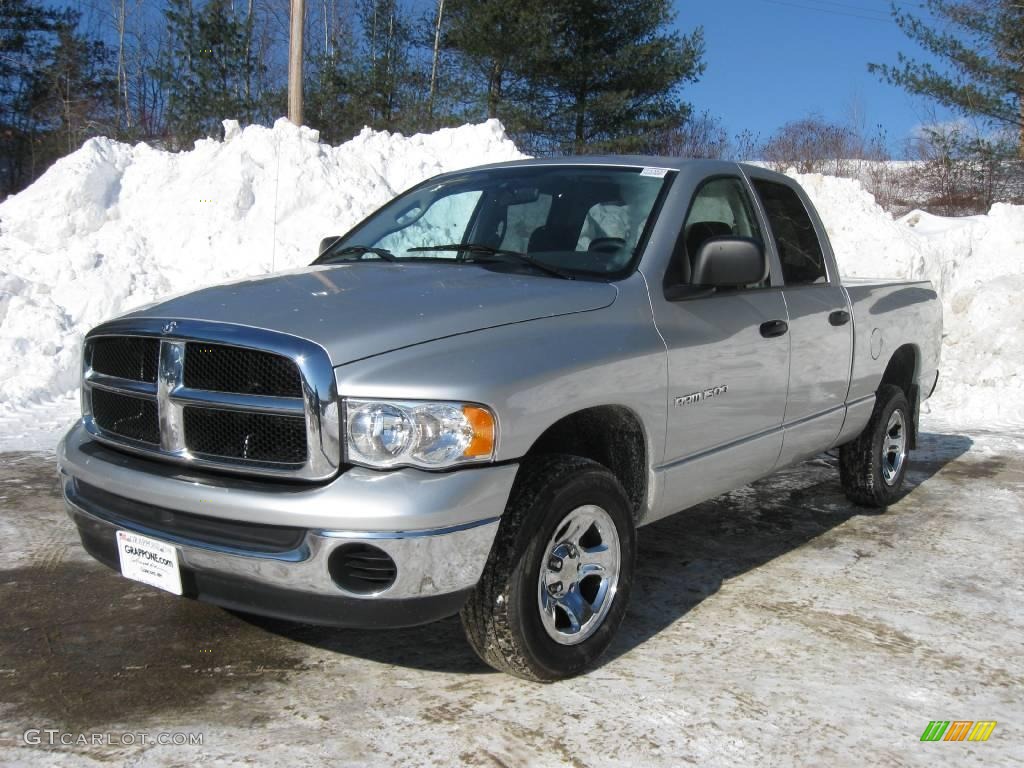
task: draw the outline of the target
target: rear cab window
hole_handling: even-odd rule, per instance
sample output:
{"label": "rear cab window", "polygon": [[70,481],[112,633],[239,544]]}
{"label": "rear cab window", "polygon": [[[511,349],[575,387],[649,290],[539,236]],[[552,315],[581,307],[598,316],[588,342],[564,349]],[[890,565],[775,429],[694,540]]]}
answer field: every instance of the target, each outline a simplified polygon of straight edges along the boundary
{"label": "rear cab window", "polygon": [[754,178],[753,185],[763,207],[776,244],[785,285],[823,284],[829,282],[823,251],[812,221],[803,203],[795,191],[787,185]]}

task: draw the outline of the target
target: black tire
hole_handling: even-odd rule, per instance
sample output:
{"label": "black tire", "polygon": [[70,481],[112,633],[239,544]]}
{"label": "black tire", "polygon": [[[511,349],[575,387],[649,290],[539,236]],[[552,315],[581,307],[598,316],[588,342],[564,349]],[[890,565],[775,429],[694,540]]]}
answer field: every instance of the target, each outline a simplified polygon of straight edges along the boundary
{"label": "black tire", "polygon": [[[468,641],[483,661],[497,670],[533,681],[549,682],[577,675],[591,666],[609,645],[626,612],[635,561],[636,535],[628,498],[620,483],[606,467],[588,459],[563,455],[528,457],[521,465],[486,566],[477,587],[460,614]],[[620,556],[618,583],[606,614],[589,637],[574,645],[559,644],[548,633],[542,621],[538,595],[542,564],[547,562],[547,545],[570,513],[585,505],[597,505],[608,513],[618,537]]]}
{"label": "black tire", "polygon": [[879,389],[872,415],[866,427],[857,439],[841,447],[839,464],[842,487],[847,497],[855,503],[864,506],[879,508],[887,506],[898,498],[905,476],[908,460],[904,458],[893,478],[887,481],[882,472],[886,461],[882,446],[887,439],[889,422],[896,410],[901,412],[905,440],[908,448],[913,427],[908,400],[903,390],[897,386],[885,385]]}

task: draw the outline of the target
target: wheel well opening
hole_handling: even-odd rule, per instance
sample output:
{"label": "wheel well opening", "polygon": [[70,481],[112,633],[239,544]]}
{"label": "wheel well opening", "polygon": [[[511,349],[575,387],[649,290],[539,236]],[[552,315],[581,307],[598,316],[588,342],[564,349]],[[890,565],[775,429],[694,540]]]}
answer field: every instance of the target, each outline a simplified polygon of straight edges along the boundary
{"label": "wheel well opening", "polygon": [[634,519],[639,519],[645,501],[647,480],[646,442],[642,426],[638,418],[630,409],[619,406],[599,406],[577,412],[563,418],[548,428],[535,442],[527,455],[554,453],[574,455],[593,460],[609,469],[622,485],[630,501]]}
{"label": "wheel well opening", "polygon": [[915,381],[917,362],[917,354],[915,348],[911,345],[905,345],[898,348],[892,356],[883,375],[880,387],[889,384],[901,387],[909,400],[911,398]]}
{"label": "wheel well opening", "polygon": [[914,450],[917,446],[918,420],[918,396],[916,380],[917,370],[917,349],[912,345],[903,345],[896,350],[891,358],[883,375],[880,386],[893,385],[900,387],[903,391],[909,404],[911,421],[908,447]]}

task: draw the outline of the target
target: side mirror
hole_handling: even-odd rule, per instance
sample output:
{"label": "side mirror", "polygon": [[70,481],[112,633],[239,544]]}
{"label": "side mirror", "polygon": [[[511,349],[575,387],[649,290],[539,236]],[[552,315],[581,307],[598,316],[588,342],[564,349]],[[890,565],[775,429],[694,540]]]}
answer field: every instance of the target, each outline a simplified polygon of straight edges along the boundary
{"label": "side mirror", "polygon": [[320,242],[318,253],[318,257],[323,255],[328,249],[341,239],[342,236],[338,235],[324,237]]}
{"label": "side mirror", "polygon": [[768,271],[768,264],[762,245],[753,239],[738,237],[715,237],[704,242],[698,250],[693,266],[692,285],[700,287],[727,288],[741,287],[762,282],[767,277]]}

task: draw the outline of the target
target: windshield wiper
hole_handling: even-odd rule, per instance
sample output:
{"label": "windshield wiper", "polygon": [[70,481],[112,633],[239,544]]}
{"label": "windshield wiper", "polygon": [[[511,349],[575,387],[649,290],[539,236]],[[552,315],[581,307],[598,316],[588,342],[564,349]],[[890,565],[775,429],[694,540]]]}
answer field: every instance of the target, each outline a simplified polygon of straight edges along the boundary
{"label": "windshield wiper", "polygon": [[466,243],[462,244],[448,244],[407,248],[407,252],[422,252],[455,251],[472,254],[473,258],[464,260],[480,262],[492,260],[497,261],[509,261],[521,263],[561,279],[574,280],[574,276],[532,258],[528,254],[516,251],[499,249],[480,244]]}
{"label": "windshield wiper", "polygon": [[372,254],[385,261],[390,262],[396,261],[396,256],[390,251],[386,249],[361,245],[349,245],[334,251],[334,246],[329,247],[324,253],[319,256],[315,263],[327,263],[339,257],[354,255]]}

